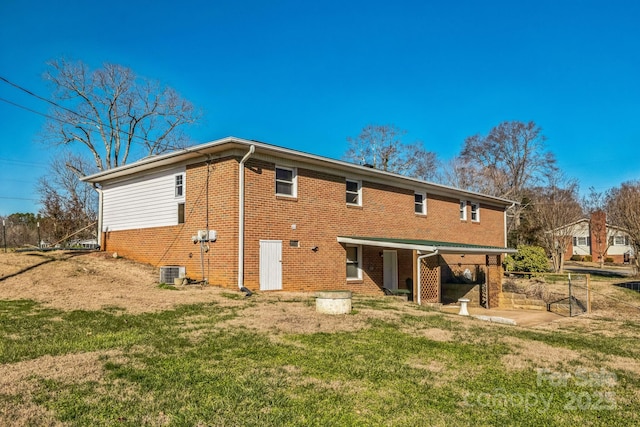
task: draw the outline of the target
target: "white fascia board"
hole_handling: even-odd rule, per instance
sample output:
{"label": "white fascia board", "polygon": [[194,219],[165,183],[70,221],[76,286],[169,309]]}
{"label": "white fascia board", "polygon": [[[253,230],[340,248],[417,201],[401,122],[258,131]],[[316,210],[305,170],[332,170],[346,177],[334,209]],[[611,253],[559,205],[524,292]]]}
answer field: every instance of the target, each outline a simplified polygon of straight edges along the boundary
{"label": "white fascia board", "polygon": [[346,237],[342,237],[338,236],[336,240],[340,243],[357,245],[370,246],[391,248],[400,249],[416,250],[420,251],[435,252],[436,248],[432,246],[424,245],[407,244],[403,243],[389,242],[370,240],[358,239]]}
{"label": "white fascia board", "polygon": [[366,177],[368,181],[409,189],[422,189],[428,193],[458,198],[467,198],[493,205],[502,206],[506,208],[517,202],[502,198],[455,188],[363,166],[311,154],[264,143],[230,136],[207,143],[190,147],[177,151],[146,158],[139,161],[84,177],[82,181],[98,183],[120,177],[163,166],[171,165],[180,162],[192,162],[205,160],[215,154],[224,151],[236,149],[245,149],[253,144],[256,149],[256,155],[274,156],[279,159],[284,158],[289,160],[293,163],[312,165],[319,170],[336,171],[343,172],[350,176]]}
{"label": "white fascia board", "polygon": [[337,241],[340,243],[357,245],[381,247],[400,249],[416,250],[422,252],[432,253],[436,251],[441,254],[502,254],[506,253],[511,254],[516,253],[517,249],[505,248],[476,248],[472,247],[444,246],[420,245],[414,244],[372,240],[366,239],[361,239],[337,236]]}

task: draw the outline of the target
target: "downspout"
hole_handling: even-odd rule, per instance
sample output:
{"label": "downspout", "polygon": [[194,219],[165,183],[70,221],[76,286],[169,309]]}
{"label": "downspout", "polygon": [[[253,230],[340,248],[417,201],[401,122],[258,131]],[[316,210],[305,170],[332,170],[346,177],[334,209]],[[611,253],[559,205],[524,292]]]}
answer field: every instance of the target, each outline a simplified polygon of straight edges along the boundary
{"label": "downspout", "polygon": [[238,231],[238,288],[243,291],[244,285],[244,233],[245,229],[244,212],[244,200],[245,196],[244,185],[244,164],[255,151],[255,146],[251,144],[249,150],[241,160],[239,164],[239,195],[238,222],[239,226]]}
{"label": "downspout", "polygon": [[438,255],[438,249],[435,250],[435,251],[431,253],[418,256],[417,258],[418,288],[418,297],[417,299],[418,305],[421,305],[421,284],[422,286],[421,279],[421,260],[430,257]]}
{"label": "downspout", "polygon": [[104,250],[102,243],[102,237],[103,215],[103,191],[99,187],[97,183],[93,183],[93,188],[98,192],[99,196],[98,204],[99,204],[98,208],[97,229],[97,243],[100,249]]}
{"label": "downspout", "polygon": [[504,227],[504,247],[506,248],[508,245],[507,224],[507,211],[515,207],[516,203],[517,202],[513,202],[511,205],[504,210],[504,223],[503,221]]}

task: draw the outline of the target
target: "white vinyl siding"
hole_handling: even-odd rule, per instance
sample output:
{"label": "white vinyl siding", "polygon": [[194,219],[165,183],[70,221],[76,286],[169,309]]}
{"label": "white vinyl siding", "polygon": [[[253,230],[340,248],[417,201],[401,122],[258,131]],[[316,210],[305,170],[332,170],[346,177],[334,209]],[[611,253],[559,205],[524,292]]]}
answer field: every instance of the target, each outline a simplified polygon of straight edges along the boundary
{"label": "white vinyl siding", "polygon": [[178,225],[178,204],[185,202],[185,191],[182,191],[182,196],[176,196],[176,175],[185,175],[185,167],[180,167],[154,173],[115,183],[105,184],[103,188],[103,231],[112,231],[147,228]]}

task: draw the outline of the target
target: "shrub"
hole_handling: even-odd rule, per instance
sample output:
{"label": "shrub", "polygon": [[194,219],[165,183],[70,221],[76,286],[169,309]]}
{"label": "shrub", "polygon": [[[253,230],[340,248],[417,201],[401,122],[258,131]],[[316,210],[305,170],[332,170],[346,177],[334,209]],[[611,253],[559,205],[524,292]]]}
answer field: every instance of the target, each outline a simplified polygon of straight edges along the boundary
{"label": "shrub", "polygon": [[613,263],[614,261],[615,260],[611,257],[606,257],[605,259],[605,263]]}
{"label": "shrub", "polygon": [[572,255],[570,259],[572,261],[583,261],[583,257],[579,255]]}
{"label": "shrub", "polygon": [[590,255],[586,255],[585,257],[584,255],[583,261],[588,262],[592,262],[592,256]]}
{"label": "shrub", "polygon": [[549,271],[549,262],[545,251],[542,247],[534,246],[518,246],[518,252],[507,256],[504,262],[504,266],[507,271],[534,272],[545,272]]}

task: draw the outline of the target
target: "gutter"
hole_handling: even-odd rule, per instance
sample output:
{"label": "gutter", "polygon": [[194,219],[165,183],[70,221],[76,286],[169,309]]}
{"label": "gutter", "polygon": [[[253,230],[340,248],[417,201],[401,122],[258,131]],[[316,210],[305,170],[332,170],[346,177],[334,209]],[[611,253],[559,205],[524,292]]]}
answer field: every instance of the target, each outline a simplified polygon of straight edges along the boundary
{"label": "gutter", "polygon": [[103,214],[103,191],[97,183],[93,183],[93,188],[98,192],[99,196],[98,207],[97,230],[97,243],[100,249],[104,251],[102,244]]}
{"label": "gutter", "polygon": [[244,182],[244,166],[246,162],[255,151],[255,145],[250,145],[249,150],[241,160],[239,164],[239,190],[238,225],[238,288],[243,291],[244,285],[244,234],[245,229],[244,210],[244,201],[245,197]]}

